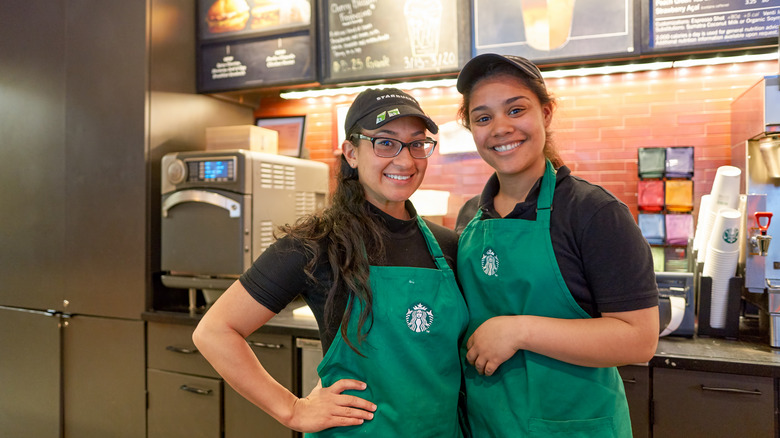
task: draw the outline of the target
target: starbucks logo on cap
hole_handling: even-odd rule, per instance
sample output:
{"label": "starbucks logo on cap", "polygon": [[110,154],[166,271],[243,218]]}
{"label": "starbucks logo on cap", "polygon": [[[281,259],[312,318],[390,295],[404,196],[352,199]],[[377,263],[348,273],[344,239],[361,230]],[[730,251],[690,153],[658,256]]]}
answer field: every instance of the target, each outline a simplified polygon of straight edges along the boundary
{"label": "starbucks logo on cap", "polygon": [[492,248],[487,248],[483,254],[481,261],[481,266],[484,273],[489,276],[497,276],[497,272],[499,267],[499,260]]}

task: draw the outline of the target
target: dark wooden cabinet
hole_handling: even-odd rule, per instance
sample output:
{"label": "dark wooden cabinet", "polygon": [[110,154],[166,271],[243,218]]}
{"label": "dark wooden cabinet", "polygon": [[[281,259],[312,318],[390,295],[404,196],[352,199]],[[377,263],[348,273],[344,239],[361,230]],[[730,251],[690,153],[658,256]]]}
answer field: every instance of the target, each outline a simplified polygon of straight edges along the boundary
{"label": "dark wooden cabinet", "polygon": [[0,307],[0,437],[66,438],[110,436],[120,438],[145,437],[146,399],[144,365],[144,322],[87,316],[65,316],[55,313]]}
{"label": "dark wooden cabinet", "polygon": [[651,436],[650,412],[651,404],[651,393],[650,370],[650,366],[633,365],[623,366],[618,368],[623,381],[630,412],[633,436],[635,438],[647,438]]}
{"label": "dark wooden cabinet", "polygon": [[145,371],[145,322],[138,320],[127,320],[79,315],[62,318],[62,332],[63,426],[65,438],[72,438],[93,436],[97,437],[130,438],[143,437],[145,433],[146,405],[146,392],[144,387]]}
{"label": "dark wooden cabinet", "polygon": [[[213,438],[232,438],[255,437],[261,432],[265,436],[294,438],[297,434],[284,426],[245,399],[226,384],[202,356],[191,341],[194,326],[150,322],[147,341],[149,406],[148,411],[148,438],[206,437]],[[292,335],[254,333],[247,338],[247,342],[261,361],[266,370],[291,391],[295,391],[295,352]]]}
{"label": "dark wooden cabinet", "polygon": [[[50,313],[25,311],[0,307],[0,385],[2,396],[0,396],[0,437],[27,437],[56,438],[60,437],[60,420],[61,404],[60,390],[62,383],[60,370],[61,344],[61,318]],[[31,393],[34,397],[24,396]]]}
{"label": "dark wooden cabinet", "polygon": [[[299,435],[290,430],[248,401],[229,386],[225,384],[224,411],[224,418],[225,438],[256,438],[261,430],[265,437],[295,437]],[[279,382],[295,393],[295,351],[292,336],[255,333],[247,337],[247,342],[260,360],[266,370]]]}
{"label": "dark wooden cabinet", "polygon": [[722,437],[769,437],[776,436],[775,425],[775,410],[776,398],[774,378],[764,377],[662,368],[653,368],[653,436],[661,438],[682,437],[686,438],[701,437],[713,438]]}
{"label": "dark wooden cabinet", "polygon": [[221,417],[222,381],[218,379],[154,369],[147,369],[147,384],[149,395],[149,407],[147,417],[147,438],[162,438],[221,437]]}

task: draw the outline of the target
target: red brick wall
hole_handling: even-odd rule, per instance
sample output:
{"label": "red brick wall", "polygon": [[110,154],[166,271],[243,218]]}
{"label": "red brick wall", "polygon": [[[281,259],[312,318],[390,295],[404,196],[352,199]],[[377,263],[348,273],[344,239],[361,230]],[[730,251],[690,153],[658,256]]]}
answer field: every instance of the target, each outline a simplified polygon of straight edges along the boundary
{"label": "red brick wall", "polygon": [[[638,147],[695,146],[694,204],[697,209],[700,196],[710,192],[717,167],[730,164],[730,102],[765,75],[778,74],[778,63],[773,61],[703,67],[679,68],[648,72],[554,79],[548,80],[548,87],[560,101],[553,123],[554,135],[561,155],[574,174],[608,189],[637,213],[637,151]],[[341,140],[336,138],[336,107],[349,104],[354,96],[292,100],[284,100],[275,95],[263,97],[255,114],[259,117],[307,114],[305,143],[311,158],[334,165],[337,161],[333,151]],[[443,225],[453,227],[458,210],[465,200],[479,193],[491,170],[476,153],[445,155],[433,154],[422,188],[451,191],[449,210]],[[412,91],[427,113],[439,124],[453,121],[461,97],[452,87]]]}

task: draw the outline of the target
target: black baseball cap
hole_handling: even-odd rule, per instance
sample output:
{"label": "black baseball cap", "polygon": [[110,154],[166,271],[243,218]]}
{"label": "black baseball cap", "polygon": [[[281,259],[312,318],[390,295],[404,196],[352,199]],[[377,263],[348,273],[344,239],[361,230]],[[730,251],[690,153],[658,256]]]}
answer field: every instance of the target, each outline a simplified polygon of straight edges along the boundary
{"label": "black baseball cap", "polygon": [[467,87],[487,71],[489,66],[499,64],[505,64],[516,68],[529,77],[540,80],[544,83],[544,80],[540,71],[534,63],[523,57],[511,55],[502,55],[491,53],[479,55],[469,60],[461,70],[457,79],[457,83],[456,87],[459,93],[463,93]]}
{"label": "black baseball cap", "polygon": [[357,125],[366,130],[374,130],[391,121],[401,117],[414,116],[421,118],[425,123],[427,129],[435,135],[438,131],[438,126],[423,111],[419,104],[413,97],[399,89],[393,88],[375,89],[371,88],[363,91],[356,97],[347,113],[345,121],[345,132],[349,132],[351,128]]}

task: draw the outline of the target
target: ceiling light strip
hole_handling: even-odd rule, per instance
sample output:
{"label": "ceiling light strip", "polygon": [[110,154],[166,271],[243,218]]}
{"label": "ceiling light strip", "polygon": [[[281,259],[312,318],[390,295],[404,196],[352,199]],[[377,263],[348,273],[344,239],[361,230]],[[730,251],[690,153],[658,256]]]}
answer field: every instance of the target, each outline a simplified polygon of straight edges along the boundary
{"label": "ceiling light strip", "polygon": [[605,75],[619,73],[630,73],[644,71],[651,71],[671,68],[674,64],[671,61],[667,62],[644,63],[636,64],[629,64],[612,66],[590,67],[549,71],[543,71],[542,76],[546,78],[555,78],[576,77],[596,75]]}
{"label": "ceiling light strip", "polygon": [[[543,77],[548,79],[553,78],[580,77],[586,76],[661,70],[663,69],[751,62],[778,60],[778,52],[769,52],[771,53],[725,57],[715,57],[711,58],[647,63],[627,64],[611,66],[588,67],[547,71],[542,72]],[[299,99],[325,97],[331,97],[343,95],[355,95],[368,88],[397,88],[405,90],[426,89],[441,87],[454,87],[456,83],[456,78],[387,84],[378,84],[361,86],[330,88],[296,91],[281,92],[280,97],[284,99]]]}
{"label": "ceiling light strip", "polygon": [[427,89],[439,87],[451,87],[456,85],[456,79],[445,79],[424,81],[395,83],[391,84],[378,84],[362,86],[332,88],[284,92],[280,93],[280,97],[287,99],[298,99],[320,97],[332,97],[342,95],[348,95],[357,94],[369,88],[381,89],[388,88],[396,88],[406,90],[423,89]]}
{"label": "ceiling light strip", "polygon": [[695,59],[674,61],[673,67],[678,68],[686,67],[703,66],[738,63],[778,60],[778,52],[769,52],[771,53],[749,55],[745,55],[726,57],[717,57],[701,59]]}

